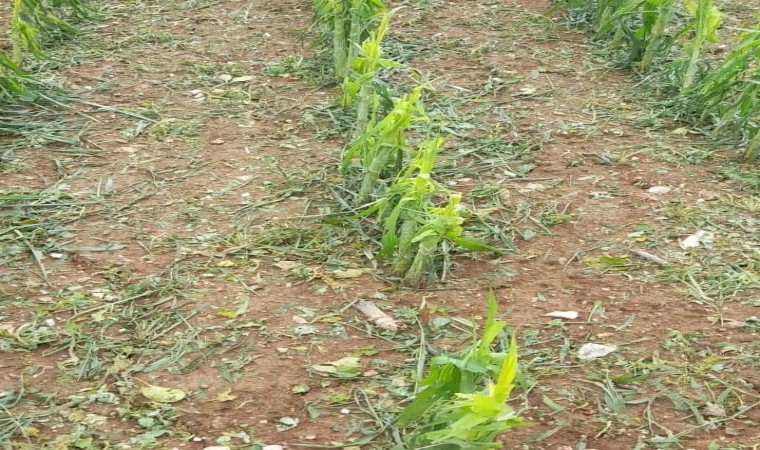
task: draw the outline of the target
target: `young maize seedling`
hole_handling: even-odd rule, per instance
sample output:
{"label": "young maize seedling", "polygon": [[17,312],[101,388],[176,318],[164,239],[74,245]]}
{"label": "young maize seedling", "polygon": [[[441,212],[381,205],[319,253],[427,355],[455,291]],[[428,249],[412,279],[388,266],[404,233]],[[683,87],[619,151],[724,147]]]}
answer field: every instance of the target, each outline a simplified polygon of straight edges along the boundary
{"label": "young maize seedling", "polygon": [[700,61],[699,57],[702,49],[706,42],[717,42],[718,38],[717,31],[721,23],[721,15],[714,4],[713,0],[685,0],[684,3],[687,11],[694,17],[693,21],[694,35],[684,48],[687,57],[685,62],[683,63],[681,92],[684,93],[692,87],[695,81]]}
{"label": "young maize seedling", "polygon": [[404,152],[407,148],[406,132],[413,123],[424,120],[424,113],[421,108],[420,99],[423,87],[417,87],[410,93],[395,101],[393,109],[377,123],[369,123],[364,133],[355,139],[350,145],[343,159],[342,169],[344,173],[348,170],[349,164],[357,156],[364,174],[356,202],[359,206],[366,204],[377,189],[379,181],[383,174],[396,176],[398,172],[390,174],[391,168],[400,167]]}
{"label": "young maize seedling", "polygon": [[437,253],[442,242],[449,241],[456,245],[471,251],[484,251],[491,248],[479,241],[462,237],[464,219],[461,215],[461,194],[451,193],[447,205],[443,207],[429,207],[422,215],[421,225],[410,242],[416,246],[416,252],[411,265],[403,278],[403,284],[412,287],[420,287],[426,283],[435,279],[436,269],[435,261]]}
{"label": "young maize seedling", "polygon": [[[420,384],[416,399],[405,408],[399,416],[398,425],[403,428],[408,427],[410,432],[404,440],[405,449],[435,448],[440,449],[491,449],[500,448],[501,444],[495,440],[497,436],[522,424],[522,420],[507,403],[518,371],[517,348],[514,333],[510,340],[509,350],[507,354],[491,352],[490,347],[505,327],[505,322],[496,320],[497,310],[495,295],[490,291],[488,298],[488,313],[483,335],[468,351],[432,358],[430,371]],[[479,389],[481,380],[489,380],[485,389]]]}

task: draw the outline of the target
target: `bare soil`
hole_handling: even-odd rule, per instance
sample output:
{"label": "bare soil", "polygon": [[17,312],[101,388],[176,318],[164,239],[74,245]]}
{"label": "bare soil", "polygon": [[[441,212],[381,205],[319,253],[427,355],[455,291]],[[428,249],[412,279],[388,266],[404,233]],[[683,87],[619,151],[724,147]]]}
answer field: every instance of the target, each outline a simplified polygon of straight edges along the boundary
{"label": "bare soil", "polygon": [[[514,242],[516,251],[499,256],[457,254],[445,282],[421,291],[402,289],[384,275],[383,262],[372,257],[375,243],[356,235],[354,227],[329,225],[324,218],[340,210],[332,193],[341,181],[337,168],[344,139],[339,110],[331,106],[340,89],[321,79],[310,32],[311,4],[298,0],[202,2],[169,0],[160,2],[114,2],[104,8],[105,17],[73,47],[56,50],[72,62],[56,72],[70,90],[90,103],[73,106],[88,118],[65,111],[82,125],[78,145],[27,145],[1,161],[0,193],[35,193],[51,206],[22,206],[26,219],[4,224],[2,245],[27,247],[4,253],[0,270],[0,398],[9,448],[157,448],[202,449],[215,444],[247,449],[258,443],[294,448],[391,448],[391,435],[374,433],[411,395],[421,326],[430,345],[440,350],[459,350],[471,340],[465,321],[481,322],[488,288],[495,287],[503,316],[518,330],[522,375],[513,404],[532,424],[502,437],[508,449],[751,449],[760,441],[758,326],[757,180],[752,169],[734,164],[734,149],[718,147],[683,124],[643,125],[656,114],[629,72],[611,70],[584,33],[564,27],[548,1],[409,2],[397,13],[386,51],[434,81],[425,108],[450,132],[440,178],[465,195],[472,210],[490,217]],[[404,324],[396,335],[369,326],[350,303],[368,297]],[[312,367],[347,356],[361,356],[361,375],[347,379],[325,377]],[[152,403],[139,392],[148,385],[183,389],[188,398],[172,405]],[[586,342],[614,345],[616,353],[588,363],[578,359],[577,350]],[[713,240],[687,251],[678,242],[698,230],[712,231]],[[638,248],[671,261],[663,267],[628,252]],[[359,278],[339,279],[336,269],[370,269]],[[552,311],[579,311],[576,321],[547,318]],[[402,70],[389,76],[402,86],[412,82]],[[17,214],[19,209],[0,204],[0,213]],[[657,185],[671,188],[666,194],[649,191]],[[33,220],[41,231],[26,235]]]}

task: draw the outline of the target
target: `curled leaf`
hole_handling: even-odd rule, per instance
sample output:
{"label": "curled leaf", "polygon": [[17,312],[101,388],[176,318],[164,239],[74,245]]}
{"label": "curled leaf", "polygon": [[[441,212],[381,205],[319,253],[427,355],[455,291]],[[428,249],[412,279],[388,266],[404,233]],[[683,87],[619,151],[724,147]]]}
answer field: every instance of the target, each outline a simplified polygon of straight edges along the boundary
{"label": "curled leaf", "polygon": [[186,393],[179,389],[162,387],[151,385],[146,385],[141,390],[142,395],[152,401],[160,403],[173,403],[182,400],[186,397]]}

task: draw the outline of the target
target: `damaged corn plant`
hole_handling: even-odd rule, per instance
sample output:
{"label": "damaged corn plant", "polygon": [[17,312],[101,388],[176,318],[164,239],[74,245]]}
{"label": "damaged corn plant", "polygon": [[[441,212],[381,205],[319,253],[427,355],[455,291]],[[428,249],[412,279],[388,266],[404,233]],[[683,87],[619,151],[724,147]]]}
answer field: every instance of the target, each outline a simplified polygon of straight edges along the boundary
{"label": "damaged corn plant", "polygon": [[320,39],[323,43],[323,48],[331,53],[333,62],[334,75],[341,81],[348,73],[352,63],[359,51],[359,46],[369,35],[380,13],[386,10],[385,4],[378,0],[315,0],[314,5],[315,10],[314,27],[320,35]]}
{"label": "damaged corn plant", "polygon": [[[356,108],[353,135],[343,154],[341,170],[348,185],[347,191],[354,192],[353,205],[362,211],[353,218],[373,218],[381,229],[382,243],[379,254],[391,263],[393,273],[405,286],[420,287],[446,277],[450,265],[448,256],[451,249],[458,247],[473,251],[490,250],[486,244],[463,236],[464,210],[459,193],[450,192],[432,178],[437,153],[444,145],[444,138],[437,136],[419,143],[415,157],[410,158],[410,133],[425,134],[424,124],[429,122],[421,100],[427,85],[418,85],[409,92],[391,100],[390,89],[380,81],[380,70],[400,65],[383,57],[382,42],[388,30],[392,13],[379,3],[371,2],[364,6],[355,1],[339,3],[325,0],[316,3],[316,25],[328,30],[333,40],[332,50],[336,56],[336,75],[347,57],[339,105]],[[356,52],[344,52],[342,44],[346,40]],[[344,22],[357,23],[357,16],[365,24],[360,27],[347,26]],[[335,22],[339,12],[346,12],[353,8],[353,12]],[[365,36],[360,45],[354,39]],[[350,29],[348,40],[342,33]]]}
{"label": "damaged corn plant", "polygon": [[[399,63],[383,58],[382,41],[388,29],[391,16],[390,12],[384,12],[376,29],[372,31],[359,48],[359,52],[350,63],[350,69],[344,78],[343,85],[343,94],[340,101],[341,106],[348,107],[355,105],[356,109],[356,117],[354,129],[354,137],[358,136],[365,131],[367,124],[375,121],[380,107],[381,97],[380,93],[381,83],[379,76],[380,70],[384,68],[398,67]],[[385,93],[387,98],[387,89],[382,89]]]}
{"label": "damaged corn plant", "polygon": [[[502,348],[508,346],[507,351],[495,352],[490,349],[500,340],[507,323],[497,319],[497,304],[494,292],[488,294],[488,314],[482,334],[469,349],[459,352],[435,356],[428,362],[430,367],[428,374],[419,384],[414,400],[403,409],[396,424],[403,439],[403,443],[393,450],[429,449],[495,449],[503,447],[498,440],[498,436],[524,424],[514,409],[507,404],[518,372],[517,345],[513,331],[508,344],[502,342]],[[420,367],[427,365],[424,360]]]}
{"label": "damaged corn plant", "polygon": [[760,25],[753,31],[746,31],[740,34],[735,45],[728,55],[685,92],[687,104],[692,112],[703,122],[714,123],[717,130],[740,135],[745,142],[745,149],[742,156],[745,161],[756,160],[760,146],[760,69],[757,64],[760,54]]}
{"label": "damaged corn plant", "polygon": [[568,0],[564,3],[568,6],[572,22],[584,24],[591,27],[597,41],[606,43],[612,53],[624,53],[623,65],[645,72],[649,71],[656,59],[666,55],[682,30],[674,22],[678,0]]}
{"label": "damaged corn plant", "polygon": [[[410,287],[420,287],[446,277],[449,251],[453,245],[471,251],[483,251],[492,249],[487,245],[477,240],[464,237],[461,195],[450,191],[432,178],[436,155],[445,142],[441,136],[420,143],[416,155],[387,190],[385,195],[370,205],[359,216],[375,215],[382,228],[381,256],[392,261],[393,274],[402,280],[403,284]],[[436,206],[436,199],[447,199],[443,207]]]}
{"label": "damaged corn plant", "polygon": [[626,65],[643,72],[654,72],[658,68],[665,92],[679,120],[687,120],[712,127],[714,133],[724,142],[730,140],[744,147],[741,158],[745,161],[756,160],[760,149],[760,103],[758,99],[760,78],[756,62],[760,52],[760,26],[750,29],[742,29],[723,58],[705,57],[706,47],[719,41],[719,30],[722,24],[722,15],[715,0],[565,0],[566,14],[571,23],[590,27],[598,40],[604,41],[613,52],[623,50],[627,55]]}
{"label": "damaged corn plant", "polygon": [[[367,124],[364,131],[352,141],[344,155],[342,165],[342,173],[358,172],[361,180],[355,202],[358,207],[366,204],[384,187],[388,185],[387,180],[391,180],[397,176],[400,171],[404,161],[404,155],[408,150],[408,130],[415,123],[427,120],[420,100],[422,93],[423,87],[417,87],[410,93],[402,96],[394,101],[391,111],[376,122],[372,121]],[[359,167],[351,165],[356,158]]]}
{"label": "damaged corn plant", "polygon": [[40,59],[48,58],[43,45],[48,40],[55,37],[70,36],[77,33],[76,28],[69,23],[68,19],[80,19],[88,16],[88,10],[80,0],[12,0],[10,15],[10,37],[11,51],[10,55],[0,54],[0,97],[6,100],[34,100],[34,85],[38,84],[30,74],[23,70],[23,63],[27,55]]}

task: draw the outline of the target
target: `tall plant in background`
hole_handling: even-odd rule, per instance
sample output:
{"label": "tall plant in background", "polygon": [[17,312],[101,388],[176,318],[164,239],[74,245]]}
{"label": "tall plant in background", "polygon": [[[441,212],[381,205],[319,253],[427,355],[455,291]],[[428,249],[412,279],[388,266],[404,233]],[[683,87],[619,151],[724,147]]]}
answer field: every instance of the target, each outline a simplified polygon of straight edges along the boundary
{"label": "tall plant in background", "polygon": [[[507,353],[492,352],[490,348],[507,324],[495,318],[498,312],[495,295],[491,291],[488,296],[488,313],[482,336],[466,351],[433,357],[430,363],[430,371],[420,383],[415,400],[406,407],[399,416],[398,427],[406,430],[403,449],[435,448],[446,449],[494,449],[503,447],[495,438],[523,423],[514,410],[506,404],[510,396],[518,370],[516,339],[512,333]],[[486,386],[480,387],[485,380]]]}
{"label": "tall plant in background", "polygon": [[78,31],[64,19],[64,17],[83,18],[88,16],[89,11],[81,0],[11,0],[10,34],[11,48],[11,55],[0,54],[0,96],[6,100],[30,99],[33,97],[30,85],[34,84],[34,79],[20,68],[27,52],[37,58],[46,58],[43,46],[44,39],[57,35],[72,35]]}
{"label": "tall plant in background", "polygon": [[624,50],[627,54],[626,64],[644,72],[649,71],[656,59],[667,54],[681,30],[673,21],[678,4],[678,0],[569,0],[565,3],[571,8],[583,12],[593,29],[597,39],[608,40],[611,47]]}
{"label": "tall plant in background", "polygon": [[67,8],[73,17],[83,17],[87,14],[83,4],[80,0],[56,0],[52,1],[40,0],[12,0],[11,22],[10,26],[11,32],[12,56],[13,61],[20,65],[23,58],[24,52],[28,51],[38,58],[44,58],[45,54],[42,45],[42,38],[58,33],[72,35],[77,33],[76,29],[63,18],[62,8]]}
{"label": "tall plant in background", "polygon": [[[711,122],[716,131],[742,136],[746,143],[743,160],[755,160],[760,150],[760,74],[757,63],[760,56],[760,28],[741,33],[738,40],[724,59],[716,62],[703,59],[705,44],[718,41],[717,31],[721,24],[721,14],[714,0],[565,0],[568,18],[572,23],[589,25],[599,39],[609,39],[611,48],[629,48],[629,62],[643,71],[654,69],[656,58],[667,56],[671,61],[668,82],[678,104],[679,118]],[[687,14],[675,14],[679,9]],[[682,39],[688,32],[689,38]]]}
{"label": "tall plant in background", "polygon": [[336,78],[342,79],[347,75],[354,59],[358,53],[358,47],[367,37],[378,14],[386,10],[385,5],[379,0],[315,0],[315,24],[322,33],[325,41],[331,43],[330,48],[333,58],[333,66]]}
{"label": "tall plant in background", "polygon": [[760,59],[760,30],[742,33],[733,49],[723,61],[711,70],[687,92],[687,99],[692,111],[704,121],[713,119],[718,129],[744,133],[749,141],[743,156],[745,160],[755,159],[760,148],[760,68],[757,63]]}
{"label": "tall plant in background", "polygon": [[714,4],[713,0],[686,0],[684,3],[687,10],[693,17],[692,27],[694,36],[685,44],[684,48],[686,55],[685,61],[681,64],[681,68],[680,72],[682,81],[681,90],[682,93],[690,89],[697,79],[697,74],[700,62],[700,56],[703,46],[708,42],[717,42],[718,38],[717,31],[721,23],[721,15]]}

